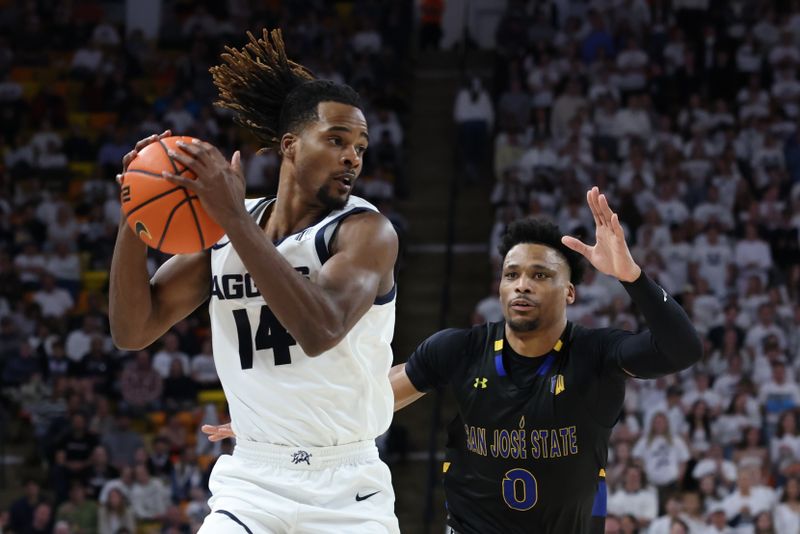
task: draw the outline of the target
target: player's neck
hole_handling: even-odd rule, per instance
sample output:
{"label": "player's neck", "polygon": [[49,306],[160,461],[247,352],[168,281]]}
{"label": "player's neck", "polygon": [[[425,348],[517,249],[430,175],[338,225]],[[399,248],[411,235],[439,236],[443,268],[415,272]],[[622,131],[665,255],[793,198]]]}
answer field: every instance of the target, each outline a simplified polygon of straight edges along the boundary
{"label": "player's neck", "polygon": [[329,210],[320,205],[316,199],[307,199],[295,182],[290,180],[280,180],[276,199],[269,208],[265,215],[266,221],[264,228],[269,239],[276,241],[298,232],[312,225],[324,217]]}
{"label": "player's neck", "polygon": [[544,329],[539,329],[528,332],[518,332],[511,329],[507,322],[505,325],[505,336],[513,350],[519,355],[529,357],[538,357],[547,355],[553,349],[560,337],[566,327],[567,320],[565,316],[563,319]]}

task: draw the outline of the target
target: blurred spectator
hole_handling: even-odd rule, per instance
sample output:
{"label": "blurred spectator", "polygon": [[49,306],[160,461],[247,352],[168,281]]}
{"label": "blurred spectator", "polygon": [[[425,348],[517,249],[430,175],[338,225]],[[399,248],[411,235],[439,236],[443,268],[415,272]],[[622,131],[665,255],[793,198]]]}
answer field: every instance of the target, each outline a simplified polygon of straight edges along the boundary
{"label": "blurred spectator", "polygon": [[127,363],[120,377],[120,390],[123,401],[128,408],[138,411],[153,409],[157,407],[163,388],[163,381],[160,374],[153,368],[150,362],[150,353],[146,350],[141,350],[136,353],[133,361]]}
{"label": "blurred spectator", "polygon": [[494,280],[491,285],[489,295],[477,303],[472,315],[472,325],[482,324],[486,322],[495,322],[502,319],[502,311],[499,299],[499,280]]}
{"label": "blurred spectator", "polygon": [[92,452],[85,476],[88,497],[94,500],[97,500],[103,487],[109,481],[118,477],[120,472],[110,463],[110,458],[107,448],[103,445],[97,445]]}
{"label": "blurred spectator", "polygon": [[118,532],[123,528],[132,533],[136,531],[136,523],[133,511],[129,503],[126,493],[117,488],[111,488],[108,493],[105,501],[101,501],[97,516],[97,532],[102,533],[114,533]]}
{"label": "blurred spectator", "polygon": [[658,513],[658,498],[656,490],[644,482],[644,474],[640,467],[632,465],[625,470],[623,484],[609,496],[608,505],[608,514],[623,515],[632,514],[636,519],[638,528],[646,528]]}
{"label": "blurred spectator", "polygon": [[90,457],[98,442],[97,437],[89,433],[86,418],[83,413],[73,413],[70,418],[70,424],[65,435],[56,445],[56,451],[63,451],[65,460],[64,466],[71,481],[79,481],[83,480],[90,465]]}
{"label": "blurred spectator", "polygon": [[675,490],[685,474],[686,464],[690,457],[689,450],[685,442],[676,432],[671,430],[669,422],[664,412],[656,411],[650,415],[649,424],[645,424],[645,429],[643,435],[634,447],[632,453],[633,457],[642,460],[644,467],[644,471],[648,479],[659,490],[659,497],[666,492]]}
{"label": "blurred spectator", "polygon": [[23,531],[32,534],[51,534],[54,522],[52,506],[46,502],[40,502],[35,508],[33,514],[33,519],[28,529],[28,530]]}
{"label": "blurred spectator", "polygon": [[177,459],[174,464],[171,474],[171,488],[173,500],[178,501],[185,501],[190,499],[196,488],[202,491],[203,479],[203,474],[197,462],[197,455],[194,448],[190,447],[184,447],[181,450]]}
{"label": "blurred spectator", "polygon": [[178,361],[181,365],[184,374],[190,374],[190,364],[189,357],[179,349],[179,337],[173,332],[168,332],[162,338],[162,348],[154,355],[152,363],[153,369],[157,371],[161,377],[166,379],[169,375],[171,366],[173,361]]}
{"label": "blurred spectator", "polygon": [[69,333],[66,339],[66,351],[67,355],[73,362],[80,362],[88,354],[91,348],[92,340],[99,335],[103,335],[104,343],[104,350],[110,348],[110,338],[106,335],[101,334],[101,321],[96,317],[88,314],[83,317],[81,327],[74,330]]}
{"label": "blurred spectator", "polygon": [[8,528],[13,532],[30,532],[33,528],[34,515],[38,505],[43,502],[41,494],[41,487],[38,482],[32,479],[25,480],[24,488],[25,492],[23,496],[12,502],[9,509],[9,517]]}
{"label": "blurred spectator", "polygon": [[474,76],[470,81],[468,86],[462,87],[457,94],[453,113],[458,132],[458,143],[461,166],[460,170],[467,183],[473,183],[481,179],[481,174],[486,171],[485,159],[488,155],[486,149],[489,137],[494,125],[494,108],[488,93],[484,88],[481,79]]}
{"label": "blurred spectator", "polygon": [[123,467],[133,465],[135,451],[143,446],[143,441],[141,435],[130,427],[131,419],[130,414],[124,411],[118,411],[116,415],[115,425],[113,429],[101,435],[101,443],[110,454],[110,462],[113,468],[123,471]]}
{"label": "blurred spectator", "polygon": [[130,495],[131,503],[135,516],[139,520],[151,521],[154,520],[159,521],[163,519],[169,506],[170,500],[170,496],[169,491],[161,480],[152,476],[146,465],[137,465],[134,469],[134,481]]}
{"label": "blurred spectator", "polygon": [[186,509],[186,515],[192,525],[197,525],[201,524],[207,514],[210,513],[210,509],[208,505],[208,498],[202,487],[198,486],[191,488],[190,495],[190,500]]}
{"label": "blurred spectator", "polygon": [[726,517],[729,522],[735,522],[741,525],[754,524],[756,516],[763,511],[767,511],[771,509],[776,500],[774,491],[761,483],[760,471],[751,465],[740,465],[736,489],[727,497],[722,502]]}
{"label": "blurred spectator", "polygon": [[199,387],[204,388],[219,386],[219,380],[214,362],[212,350],[212,344],[210,339],[205,339],[202,344],[202,348],[201,352],[191,357],[191,378],[197,383]]}
{"label": "blurred spectator", "polygon": [[57,319],[61,319],[71,310],[74,305],[74,300],[68,291],[56,286],[56,278],[52,275],[48,273],[41,276],[41,288],[33,294],[33,301],[37,303],[41,309],[42,314],[46,317]]}
{"label": "blurred spectator", "polygon": [[57,520],[66,522],[70,529],[74,532],[90,534],[97,532],[98,512],[98,508],[97,503],[91,500],[87,500],[86,489],[81,483],[74,483],[70,490],[69,500],[59,505],[56,514]]}

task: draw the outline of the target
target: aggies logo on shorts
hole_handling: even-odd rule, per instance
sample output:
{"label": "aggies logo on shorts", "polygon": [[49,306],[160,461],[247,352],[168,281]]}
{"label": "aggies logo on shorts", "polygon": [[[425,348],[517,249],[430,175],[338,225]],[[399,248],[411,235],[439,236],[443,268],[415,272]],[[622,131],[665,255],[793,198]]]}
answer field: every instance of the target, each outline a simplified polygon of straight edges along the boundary
{"label": "aggies logo on shorts", "polygon": [[298,450],[298,451],[292,454],[292,464],[298,464],[304,461],[308,465],[310,465],[310,460],[311,454],[307,452],[302,450]]}

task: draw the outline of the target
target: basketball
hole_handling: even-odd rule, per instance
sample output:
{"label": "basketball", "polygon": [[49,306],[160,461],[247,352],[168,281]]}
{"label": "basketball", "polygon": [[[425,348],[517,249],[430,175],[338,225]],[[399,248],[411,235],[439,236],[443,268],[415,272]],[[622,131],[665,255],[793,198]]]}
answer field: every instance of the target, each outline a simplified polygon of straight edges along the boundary
{"label": "basketball", "polygon": [[197,196],[183,187],[171,183],[162,177],[162,171],[193,179],[197,176],[178,161],[169,156],[168,150],[179,151],[176,142],[192,143],[193,137],[174,136],[162,139],[147,146],[139,152],[128,167],[122,178],[121,197],[122,209],[127,218],[127,223],[137,236],[150,247],[172,255],[198,252],[209,248],[224,235],[224,231],[206,212]]}

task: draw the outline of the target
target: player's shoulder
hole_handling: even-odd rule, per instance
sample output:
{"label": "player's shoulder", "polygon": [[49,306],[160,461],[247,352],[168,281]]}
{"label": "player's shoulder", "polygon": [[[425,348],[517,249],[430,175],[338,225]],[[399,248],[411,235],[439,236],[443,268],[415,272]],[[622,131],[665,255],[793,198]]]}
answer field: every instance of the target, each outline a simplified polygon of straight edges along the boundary
{"label": "player's shoulder", "polygon": [[606,327],[602,328],[590,328],[577,324],[573,324],[570,336],[570,344],[574,350],[579,350],[584,353],[588,350],[592,352],[602,352],[602,349],[611,341],[621,335],[625,335],[625,331],[615,328]]}
{"label": "player's shoulder", "polygon": [[593,328],[588,327],[578,324],[573,323],[570,337],[573,342],[586,342],[584,341],[594,342],[613,338],[620,334],[624,334],[626,331],[616,328],[611,327]]}
{"label": "player's shoulder", "polygon": [[353,195],[349,198],[347,203],[342,209],[332,213],[330,217],[341,220],[342,226],[349,224],[362,224],[372,226],[376,224],[382,226],[386,225],[393,230],[393,227],[388,219],[380,212],[376,206],[364,199]]}
{"label": "player's shoulder", "polygon": [[379,247],[391,246],[396,248],[398,241],[397,233],[392,223],[369,202],[361,198],[352,196],[345,207],[330,215],[331,222],[337,221],[338,225],[335,237],[335,248],[340,249],[348,242],[365,243]]}
{"label": "player's shoulder", "polygon": [[450,328],[439,331],[429,337],[426,341],[453,350],[476,352],[484,348],[489,337],[494,337],[501,336],[497,339],[502,339],[502,328],[499,329],[499,334],[496,334],[498,327],[501,323],[485,323],[466,328]]}

